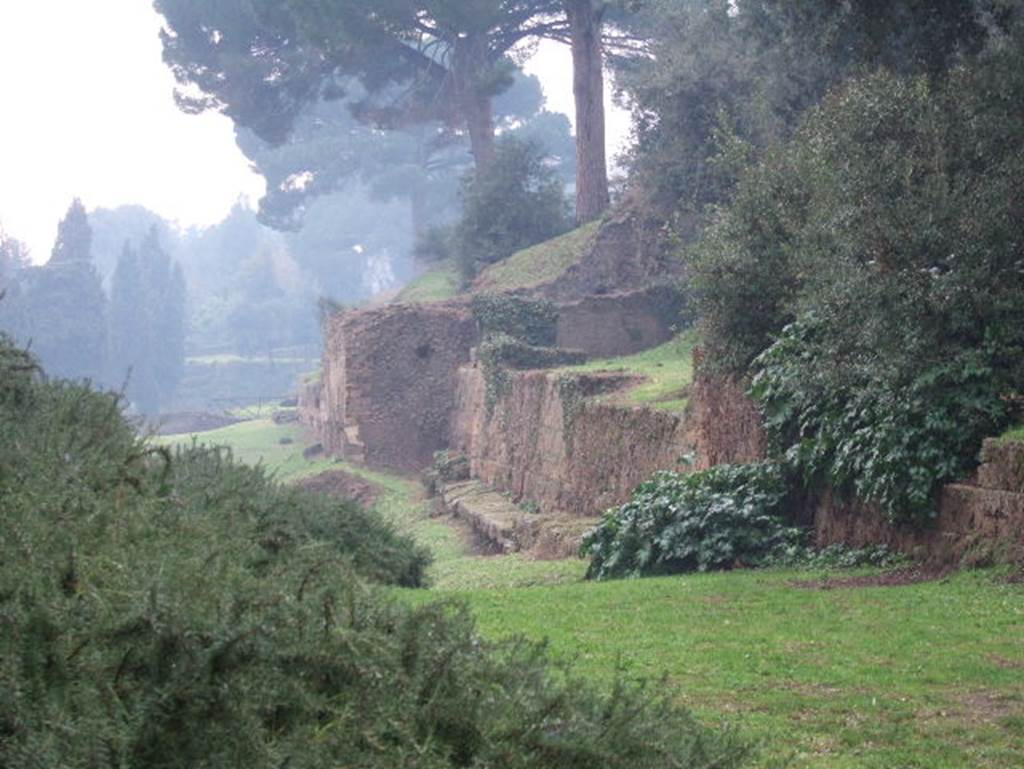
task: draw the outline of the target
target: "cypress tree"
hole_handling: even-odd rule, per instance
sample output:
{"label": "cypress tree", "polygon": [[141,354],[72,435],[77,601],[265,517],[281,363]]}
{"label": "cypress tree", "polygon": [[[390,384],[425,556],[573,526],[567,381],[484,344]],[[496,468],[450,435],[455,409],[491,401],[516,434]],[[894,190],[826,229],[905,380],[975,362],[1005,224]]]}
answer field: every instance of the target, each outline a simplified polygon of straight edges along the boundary
{"label": "cypress tree", "polygon": [[91,258],[91,230],[83,204],[76,197],[58,228],[58,235],[48,263],[42,267],[29,270],[26,281],[26,315],[33,348],[49,372],[61,377],[99,380],[105,371],[106,336],[106,298]]}

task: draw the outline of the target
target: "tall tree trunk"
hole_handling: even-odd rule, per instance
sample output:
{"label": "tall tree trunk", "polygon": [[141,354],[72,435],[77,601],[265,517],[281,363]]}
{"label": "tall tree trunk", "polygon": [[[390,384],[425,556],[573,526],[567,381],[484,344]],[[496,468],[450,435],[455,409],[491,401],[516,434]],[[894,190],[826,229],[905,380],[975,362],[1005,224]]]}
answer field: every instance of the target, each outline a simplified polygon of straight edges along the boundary
{"label": "tall tree trunk", "polygon": [[465,120],[477,172],[484,172],[493,162],[495,155],[495,134],[491,98],[481,92],[476,83],[488,65],[485,41],[471,36],[458,39],[455,44],[452,73],[458,106]]}
{"label": "tall tree trunk", "polygon": [[567,14],[571,30],[576,121],[577,173],[577,194],[576,217],[578,223],[585,223],[598,217],[610,204],[606,159],[603,60],[601,32],[603,11],[599,7],[599,0],[565,0]]}

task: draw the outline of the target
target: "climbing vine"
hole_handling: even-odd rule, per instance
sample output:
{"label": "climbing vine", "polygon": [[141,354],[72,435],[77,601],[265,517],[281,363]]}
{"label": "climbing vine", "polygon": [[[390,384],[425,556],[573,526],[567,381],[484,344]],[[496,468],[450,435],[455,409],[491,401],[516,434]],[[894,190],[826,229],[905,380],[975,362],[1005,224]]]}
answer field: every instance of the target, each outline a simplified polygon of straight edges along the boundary
{"label": "climbing vine", "polygon": [[508,294],[481,294],[474,297],[471,305],[473,314],[483,337],[492,334],[505,334],[528,345],[539,347],[551,347],[555,345],[558,315],[558,311],[554,304],[547,300],[532,299]]}

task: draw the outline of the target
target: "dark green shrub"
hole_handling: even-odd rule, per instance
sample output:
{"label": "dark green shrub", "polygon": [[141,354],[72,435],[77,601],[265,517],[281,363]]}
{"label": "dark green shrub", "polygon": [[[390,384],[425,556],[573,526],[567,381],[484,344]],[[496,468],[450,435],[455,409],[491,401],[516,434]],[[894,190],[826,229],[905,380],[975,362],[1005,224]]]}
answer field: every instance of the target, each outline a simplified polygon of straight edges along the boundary
{"label": "dark green shrub", "polygon": [[464,178],[460,195],[463,208],[461,220],[456,224],[452,239],[452,247],[458,265],[465,279],[471,279],[480,267],[506,258],[516,252],[566,232],[570,228],[569,208],[562,183],[554,169],[545,164],[545,155],[539,145],[507,137],[498,141],[494,161],[483,171],[472,171]]}
{"label": "dark green shrub", "polygon": [[663,472],[637,487],[628,503],[607,513],[600,526],[585,539],[581,551],[591,559],[587,577],[595,579],[648,576],[755,565],[802,542],[803,533],[785,522],[791,486],[784,468],[776,463],[767,462],[748,465],[723,465],[692,474]]}
{"label": "dark green shrub", "polygon": [[860,365],[829,368],[818,361],[836,358],[835,340],[809,316],[785,329],[782,338],[757,359],[758,372],[750,391],[763,408],[767,430],[773,445],[809,482],[826,481],[840,491],[854,492],[859,498],[879,504],[895,520],[921,522],[937,514],[936,490],[942,484],[965,476],[976,463],[977,452],[983,439],[998,432],[1007,419],[1000,380],[993,369],[990,349],[966,350],[950,360],[938,361],[920,350],[921,370],[902,372],[893,379],[875,368],[887,362],[873,360],[867,351],[860,351]]}
{"label": "dark green shrub", "polygon": [[425,571],[431,560],[430,553],[407,536],[398,534],[392,525],[378,514],[351,501],[308,492],[277,484],[260,469],[234,463],[228,450],[196,446],[175,451],[167,483],[181,513],[197,517],[211,514],[211,502],[215,501],[219,528],[236,537],[249,536],[259,548],[250,558],[255,568],[267,569],[280,560],[294,561],[295,553],[315,547],[319,558],[329,557],[348,562],[359,575],[372,581],[409,587],[420,587],[425,581]]}
{"label": "dark green shrub", "polygon": [[793,140],[743,176],[733,203],[720,214],[692,255],[691,264],[710,365],[740,375],[757,375],[752,393],[763,406],[774,446],[812,482],[826,481],[882,506],[893,519],[923,521],[934,515],[937,487],[970,472],[983,437],[999,433],[1008,420],[1006,405],[1024,383],[1024,247],[1019,181],[1024,171],[1024,30],[972,63],[955,69],[942,81],[896,76],[883,72],[846,84],[809,113]]}
{"label": "dark green shrub", "polygon": [[444,450],[434,453],[433,469],[440,480],[448,482],[469,480],[470,475],[470,462],[466,456],[449,450]]}
{"label": "dark green shrub", "polygon": [[818,550],[810,547],[796,545],[772,555],[763,562],[764,567],[776,567],[808,569],[849,569],[867,567],[890,569],[906,565],[909,561],[904,555],[890,550],[886,545],[876,545],[859,548],[850,547],[842,544],[834,544]]}
{"label": "dark green shrub", "polygon": [[31,360],[0,340],[0,653],[0,766],[148,769],[265,769],[355,766],[373,769],[493,766],[550,769],[565,767],[738,767],[748,751],[730,735],[703,729],[677,706],[639,687],[621,684],[604,694],[550,665],[542,647],[517,640],[491,645],[480,638],[465,610],[445,605],[412,608],[391,602],[365,578],[414,585],[421,577],[424,553],[369,512],[277,487],[259,470],[237,466],[226,451],[191,447],[172,454],[150,448],[119,415],[116,399],[73,384],[37,380]]}

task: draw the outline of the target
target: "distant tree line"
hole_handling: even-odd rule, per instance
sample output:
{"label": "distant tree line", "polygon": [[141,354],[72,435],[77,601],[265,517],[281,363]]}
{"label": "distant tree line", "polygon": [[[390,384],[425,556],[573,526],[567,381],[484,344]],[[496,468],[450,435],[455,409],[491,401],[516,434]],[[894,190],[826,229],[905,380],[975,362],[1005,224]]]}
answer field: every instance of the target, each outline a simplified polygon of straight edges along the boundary
{"label": "distant tree line", "polygon": [[12,238],[4,238],[0,252],[0,279],[4,296],[0,303],[0,328],[28,345],[52,375],[70,379],[88,379],[95,383],[122,390],[131,404],[141,413],[154,413],[168,402],[183,374],[186,290],[182,270],[163,249],[155,226],[136,247],[126,241],[113,274],[108,299],[92,257],[92,231],[84,205],[76,198],[59,224],[57,238],[48,262],[33,267],[24,246]]}

